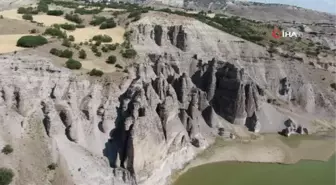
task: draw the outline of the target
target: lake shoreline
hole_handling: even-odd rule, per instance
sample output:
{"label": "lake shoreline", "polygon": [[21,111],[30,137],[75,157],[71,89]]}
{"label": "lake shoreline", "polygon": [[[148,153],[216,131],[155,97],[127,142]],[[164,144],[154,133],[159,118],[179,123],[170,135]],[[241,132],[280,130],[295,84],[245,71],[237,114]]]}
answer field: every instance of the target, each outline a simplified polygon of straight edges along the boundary
{"label": "lake shoreline", "polygon": [[315,137],[314,135],[304,136],[295,136],[291,138],[287,138],[274,134],[263,134],[260,138],[248,142],[236,141],[226,141],[219,139],[211,146],[203,152],[196,156],[194,160],[190,161],[183,169],[175,172],[168,184],[173,184],[182,175],[192,168],[208,164],[225,162],[226,163],[260,163],[277,164],[290,165],[295,164],[301,161],[328,161],[335,153],[335,130],[322,135],[332,136],[331,139],[324,139],[321,137]]}

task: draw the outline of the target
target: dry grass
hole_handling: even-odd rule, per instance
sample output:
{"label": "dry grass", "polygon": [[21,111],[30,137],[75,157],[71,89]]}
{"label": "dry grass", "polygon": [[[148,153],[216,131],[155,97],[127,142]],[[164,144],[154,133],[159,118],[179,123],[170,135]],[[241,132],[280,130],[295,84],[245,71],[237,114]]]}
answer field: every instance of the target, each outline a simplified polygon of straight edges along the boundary
{"label": "dry grass", "polygon": [[14,34],[12,35],[0,35],[0,53],[5,53],[17,51],[25,49],[26,48],[17,47],[16,44],[18,39],[23,36],[28,35],[29,34]]}
{"label": "dry grass", "polygon": [[93,36],[101,34],[105,34],[111,36],[113,40],[113,43],[122,43],[124,40],[123,36],[125,32],[125,30],[123,27],[117,26],[116,28],[110,29],[100,30],[99,27],[88,27],[80,29],[77,29],[74,31],[68,33],[72,35],[75,37],[75,42],[77,43],[82,42],[89,41]]}

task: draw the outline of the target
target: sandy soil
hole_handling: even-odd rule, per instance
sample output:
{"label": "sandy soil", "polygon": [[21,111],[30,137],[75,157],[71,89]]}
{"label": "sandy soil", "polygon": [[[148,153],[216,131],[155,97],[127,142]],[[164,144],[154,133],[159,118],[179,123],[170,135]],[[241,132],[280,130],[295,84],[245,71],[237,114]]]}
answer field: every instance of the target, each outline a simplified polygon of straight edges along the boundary
{"label": "sandy soil", "polygon": [[101,34],[105,34],[111,36],[113,40],[113,43],[122,43],[124,40],[123,36],[125,31],[125,29],[119,26],[115,27],[117,28],[101,30],[100,31],[99,27],[88,27],[80,29],[76,29],[75,31],[69,32],[69,35],[73,35],[75,38],[75,42],[77,43],[82,42],[89,41],[93,36]]}
{"label": "sandy soil", "polygon": [[84,60],[86,61],[81,61],[82,65],[82,68],[88,70],[92,70],[94,68],[104,71],[105,73],[109,73],[114,72],[116,71],[116,67],[115,69],[114,65],[107,64],[104,62],[97,61],[93,60]]}
{"label": "sandy soil", "polygon": [[35,15],[34,14],[33,19],[36,21],[40,23],[42,23],[47,26],[50,26],[54,24],[55,24],[72,23],[73,25],[73,23],[65,19],[63,19],[65,18],[61,16],[57,16],[41,15]]}
{"label": "sandy soil", "polygon": [[0,35],[0,53],[6,53],[10,52],[17,51],[25,49],[26,48],[17,47],[16,44],[18,39],[23,36],[29,34],[13,34],[11,35]]}
{"label": "sandy soil", "polygon": [[[54,24],[68,23],[72,23],[71,22],[65,19],[61,16],[57,16],[41,15],[33,15],[33,20],[38,21],[36,22],[42,23],[47,26],[50,26]],[[12,9],[10,10],[1,11],[0,14],[1,16],[2,14],[4,18],[19,20],[23,20],[22,18],[22,14],[18,14],[17,11],[17,9]]]}
{"label": "sandy soil", "polygon": [[18,14],[17,11],[17,9],[13,9],[9,10],[5,10],[0,12],[0,15],[3,15],[4,18],[13,19],[19,20],[23,20],[22,18],[22,14]]}
{"label": "sandy soil", "polygon": [[42,31],[43,29],[35,24],[25,21],[24,21],[9,19],[3,18],[5,19],[0,19],[0,35],[15,34],[28,34],[30,30],[35,29]]}

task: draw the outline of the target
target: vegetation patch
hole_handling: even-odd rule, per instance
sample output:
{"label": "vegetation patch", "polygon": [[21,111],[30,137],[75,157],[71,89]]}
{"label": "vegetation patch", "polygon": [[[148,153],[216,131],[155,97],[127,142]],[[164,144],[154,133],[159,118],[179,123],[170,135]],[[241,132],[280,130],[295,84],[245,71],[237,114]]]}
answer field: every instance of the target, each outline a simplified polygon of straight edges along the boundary
{"label": "vegetation patch", "polygon": [[17,46],[22,47],[27,47],[27,48],[40,46],[48,43],[48,41],[45,37],[38,35],[40,36],[26,35],[28,36],[24,36],[20,38],[17,42]]}
{"label": "vegetation patch", "polygon": [[70,20],[68,21],[74,22],[78,24],[81,24],[83,22],[83,18],[82,20],[78,14],[66,14],[65,17],[65,19]]}
{"label": "vegetation patch", "polygon": [[63,31],[58,27],[60,25],[54,25],[54,27],[47,28],[44,33],[46,35],[55,36],[53,37],[62,38],[66,38],[67,36],[65,32]]}
{"label": "vegetation patch", "polygon": [[12,146],[7,144],[6,146],[5,144],[5,148],[4,146],[1,152],[7,155],[13,152],[14,151],[12,147]]}
{"label": "vegetation patch", "polygon": [[106,61],[106,63],[111,64],[115,64],[117,60],[116,56],[112,55],[111,56],[110,55]]}
{"label": "vegetation patch", "polygon": [[122,56],[125,58],[134,58],[137,54],[137,52],[133,49],[126,49],[122,51]]}
{"label": "vegetation patch", "polygon": [[50,51],[50,53],[56,56],[63,58],[72,58],[73,54],[73,53],[72,51],[68,49],[62,50],[54,48],[53,47]]}
{"label": "vegetation patch", "polygon": [[0,168],[0,184],[3,185],[9,185],[11,183],[14,176],[14,172],[10,169],[6,168]]}
{"label": "vegetation patch", "polygon": [[66,63],[66,67],[73,70],[77,70],[81,68],[82,66],[82,64],[78,61],[70,58]]}
{"label": "vegetation patch", "polygon": [[76,29],[76,25],[75,24],[71,24],[66,23],[62,24],[59,24],[60,27],[66,30],[71,30],[72,31]]}
{"label": "vegetation patch", "polygon": [[87,55],[85,51],[86,50],[81,49],[79,52],[79,58],[82,59],[86,59]]}
{"label": "vegetation patch", "polygon": [[38,14],[39,11],[37,9],[30,7],[25,8],[23,7],[19,7],[17,11],[18,14],[36,14],[34,15]]}
{"label": "vegetation patch", "polygon": [[92,20],[91,20],[89,24],[95,26],[101,25],[101,24],[107,20],[107,18],[102,16],[94,16]]}
{"label": "vegetation patch", "polygon": [[98,70],[94,68],[95,69],[92,69],[89,73],[90,76],[99,76],[99,77],[103,75],[104,74],[103,71],[99,70]]}
{"label": "vegetation patch", "polygon": [[46,167],[50,170],[55,170],[56,169],[58,165],[56,163],[52,163]]}
{"label": "vegetation patch", "polygon": [[116,24],[113,18],[110,18],[108,19],[104,22],[101,24],[99,28],[102,29],[106,29],[115,28],[116,26]]}
{"label": "vegetation patch", "polygon": [[49,10],[48,12],[47,10],[47,15],[58,16],[60,16],[64,14],[65,13],[61,10]]}
{"label": "vegetation patch", "polygon": [[25,20],[28,20],[32,21],[33,20],[33,16],[30,14],[24,14],[23,16],[22,14],[22,18]]}
{"label": "vegetation patch", "polygon": [[110,36],[103,34],[105,35],[96,35],[91,39],[95,41],[106,42],[112,42],[112,38]]}

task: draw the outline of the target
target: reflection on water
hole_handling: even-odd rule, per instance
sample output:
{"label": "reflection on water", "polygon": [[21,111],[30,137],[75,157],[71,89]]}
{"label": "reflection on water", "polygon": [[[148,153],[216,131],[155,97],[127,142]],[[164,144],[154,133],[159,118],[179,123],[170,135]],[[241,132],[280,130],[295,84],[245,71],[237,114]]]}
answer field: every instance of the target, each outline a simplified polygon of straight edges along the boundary
{"label": "reflection on water", "polygon": [[[288,165],[282,164],[251,163],[233,162],[222,162],[207,164],[190,169],[179,177],[173,185],[335,185],[335,154],[327,162],[307,160],[302,160],[295,164]],[[304,156],[309,156],[307,153],[314,153],[310,156],[320,155],[323,156],[325,152],[327,157],[327,153],[335,151],[330,148],[330,144],[326,146],[324,151],[322,147],[317,147],[331,141],[331,139],[333,144],[335,140],[334,132],[333,134],[321,136],[296,136],[289,138],[273,136],[269,138],[276,138],[293,150]]]}

